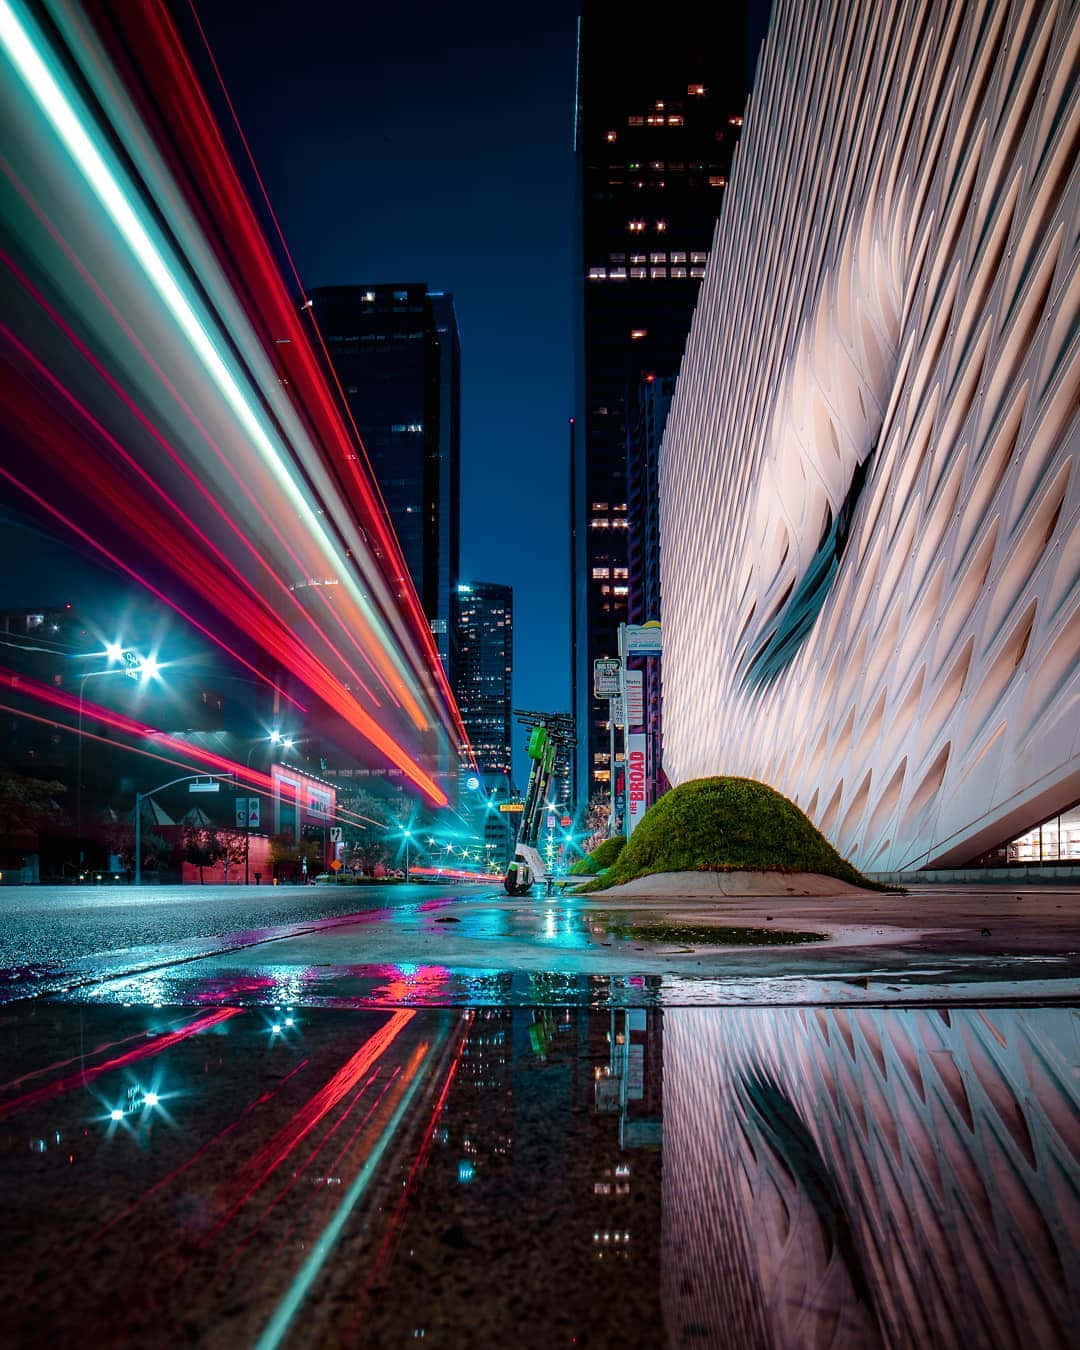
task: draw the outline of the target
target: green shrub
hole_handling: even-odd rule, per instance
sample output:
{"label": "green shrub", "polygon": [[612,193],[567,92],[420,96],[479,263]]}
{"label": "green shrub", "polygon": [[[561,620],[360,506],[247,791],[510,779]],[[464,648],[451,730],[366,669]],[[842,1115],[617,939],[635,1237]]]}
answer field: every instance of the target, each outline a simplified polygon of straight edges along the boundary
{"label": "green shrub", "polygon": [[727,776],[692,780],[671,790],[647,811],[609,871],[585,888],[590,890],[621,884],[643,875],[683,871],[768,871],[817,873],[862,886],[874,886],[840,856],[797,806],[773,789],[757,781]]}
{"label": "green shrub", "polygon": [[595,849],[592,853],[581,858],[574,863],[569,870],[572,875],[593,875],[611,866],[618,858],[626,841],[624,836],[619,835],[606,840]]}

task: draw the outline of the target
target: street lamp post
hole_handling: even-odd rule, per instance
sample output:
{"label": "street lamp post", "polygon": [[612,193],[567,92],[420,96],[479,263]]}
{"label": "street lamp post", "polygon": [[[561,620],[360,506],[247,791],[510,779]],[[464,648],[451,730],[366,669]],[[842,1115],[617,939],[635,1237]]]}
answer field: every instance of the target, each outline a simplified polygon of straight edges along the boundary
{"label": "street lamp post", "polygon": [[142,885],[141,834],[141,805],[143,800],[152,798],[156,793],[181,783],[204,779],[235,782],[235,775],[231,773],[223,774],[197,773],[181,776],[158,786],[146,792],[137,792],[135,802],[135,885]]}
{"label": "street lamp post", "polygon": [[410,831],[406,830],[404,834],[406,855],[405,860],[405,882],[409,883],[410,865],[410,845],[412,837]]}
{"label": "street lamp post", "polygon": [[[128,665],[104,670],[86,672],[80,676],[79,683],[77,726],[76,817],[76,834],[80,841],[79,856],[80,864],[84,858],[84,851],[81,845],[82,835],[82,785],[83,763],[83,717],[85,684],[91,678],[121,675],[132,676],[133,668]],[[110,661],[123,659],[128,653],[117,644],[110,644],[107,651]],[[145,668],[147,663],[144,659],[138,657],[138,665],[135,669]]]}

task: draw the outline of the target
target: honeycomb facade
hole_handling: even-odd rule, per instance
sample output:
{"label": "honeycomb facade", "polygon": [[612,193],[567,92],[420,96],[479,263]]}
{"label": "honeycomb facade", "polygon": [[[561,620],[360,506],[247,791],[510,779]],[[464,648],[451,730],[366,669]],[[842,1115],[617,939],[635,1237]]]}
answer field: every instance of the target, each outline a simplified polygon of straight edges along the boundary
{"label": "honeycomb facade", "polygon": [[674,783],[716,772],[758,777],[794,799],[846,857],[872,871],[962,862],[1080,798],[1080,486],[1077,404],[1078,103],[1072,75],[1080,47],[1078,7],[1062,3],[777,3],[661,450],[660,494],[666,772]]}

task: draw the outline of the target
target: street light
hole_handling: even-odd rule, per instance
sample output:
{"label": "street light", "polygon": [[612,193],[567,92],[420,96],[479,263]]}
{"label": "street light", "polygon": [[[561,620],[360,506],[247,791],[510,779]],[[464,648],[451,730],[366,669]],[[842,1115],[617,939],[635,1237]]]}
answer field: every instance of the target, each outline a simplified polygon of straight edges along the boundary
{"label": "street light", "polygon": [[[88,679],[119,675],[132,676],[133,668],[126,664],[114,669],[115,664],[124,660],[129,652],[120,643],[106,643],[105,654],[110,663],[110,669],[84,672],[79,678],[77,729],[76,833],[80,843],[79,862],[84,860],[84,851],[81,845],[82,833],[82,782],[83,760],[83,718],[85,685]],[[152,660],[154,675],[159,671],[158,663],[151,658],[136,658],[138,669],[145,671]]]}

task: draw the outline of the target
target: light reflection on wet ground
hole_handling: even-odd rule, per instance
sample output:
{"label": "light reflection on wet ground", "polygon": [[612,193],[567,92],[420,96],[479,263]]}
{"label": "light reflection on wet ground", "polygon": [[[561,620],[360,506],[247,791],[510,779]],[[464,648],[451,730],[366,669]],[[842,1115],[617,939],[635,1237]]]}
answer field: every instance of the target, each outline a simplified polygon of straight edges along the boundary
{"label": "light reflection on wet ground", "polygon": [[65,996],[71,1001],[98,1004],[152,1004],[205,1005],[219,1002],[258,1007],[293,1000],[311,1007],[354,1009],[407,1006],[416,1008],[563,1005],[646,1007],[856,1003],[893,1004],[993,1002],[1075,1002],[1077,995],[1074,961],[1068,957],[1000,958],[949,956],[912,963],[911,958],[876,952],[868,963],[853,962],[850,952],[824,953],[806,968],[777,972],[775,957],[737,954],[710,963],[711,973],[658,969],[656,961],[616,974],[588,970],[482,969],[414,963],[341,965],[258,962],[235,964],[228,958],[151,970],[130,977],[77,988]]}
{"label": "light reflection on wet ground", "polygon": [[[752,1347],[1053,1346],[1075,1344],[1079,1221],[1076,1075],[1080,1057],[1077,1011],[1069,1008],[970,1008],[568,1006],[573,980],[532,980],[533,1007],[315,1009],[271,974],[247,974],[248,987],[189,1008],[34,1002],[4,1011],[0,1052],[0,1181],[7,1239],[0,1254],[0,1337],[5,1345],[73,1344],[346,1345],[643,1345]],[[396,966],[373,974],[386,996],[435,991],[450,972]]]}

